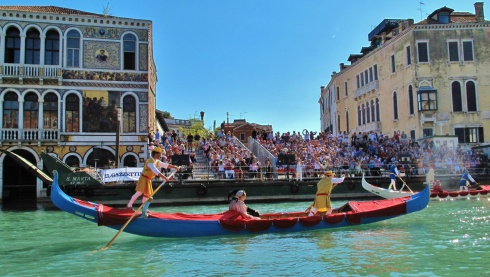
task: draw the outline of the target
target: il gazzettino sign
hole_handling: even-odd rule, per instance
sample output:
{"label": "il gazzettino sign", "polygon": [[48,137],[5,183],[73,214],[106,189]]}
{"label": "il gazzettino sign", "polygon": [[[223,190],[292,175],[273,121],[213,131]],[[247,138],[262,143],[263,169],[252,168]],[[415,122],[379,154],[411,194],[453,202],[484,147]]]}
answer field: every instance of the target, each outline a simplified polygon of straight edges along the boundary
{"label": "il gazzettino sign", "polygon": [[143,169],[143,167],[127,167],[123,168],[111,169],[106,169],[101,171],[102,181],[103,183],[112,182],[138,181]]}

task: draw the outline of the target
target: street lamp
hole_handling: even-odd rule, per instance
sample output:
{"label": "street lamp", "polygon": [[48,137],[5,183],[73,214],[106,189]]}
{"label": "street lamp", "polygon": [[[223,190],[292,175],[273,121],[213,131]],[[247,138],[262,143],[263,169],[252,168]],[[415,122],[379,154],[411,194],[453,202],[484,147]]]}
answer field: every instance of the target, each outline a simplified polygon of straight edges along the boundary
{"label": "street lamp", "polygon": [[117,110],[117,114],[116,133],[116,140],[115,159],[115,168],[119,168],[119,155],[120,137],[120,128],[121,120],[122,108],[118,106],[116,109]]}
{"label": "street lamp", "polygon": [[200,112],[201,121],[204,122],[204,116],[205,112],[203,111]]}

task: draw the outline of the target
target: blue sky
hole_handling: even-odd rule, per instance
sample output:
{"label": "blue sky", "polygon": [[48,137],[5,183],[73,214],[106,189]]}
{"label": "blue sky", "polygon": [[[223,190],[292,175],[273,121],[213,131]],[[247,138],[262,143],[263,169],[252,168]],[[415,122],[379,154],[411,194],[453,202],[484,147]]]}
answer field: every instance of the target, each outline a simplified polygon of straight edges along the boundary
{"label": "blue sky", "polygon": [[[347,59],[350,54],[359,54],[362,47],[369,46],[368,33],[384,19],[414,19],[416,23],[438,8],[446,6],[455,10],[474,13],[474,1],[451,0],[441,1],[425,0],[421,6],[420,1],[384,0],[371,1],[359,0],[151,0],[136,1],[120,0],[115,1],[101,0],[80,1],[76,0],[22,0],[2,0],[0,5],[51,5],[99,13],[108,5],[112,16],[152,20],[154,27],[154,56],[157,69],[157,109],[168,111],[177,119],[199,118],[199,111],[205,111],[205,127],[211,128],[215,120],[217,125],[226,120],[243,119],[260,124],[271,124],[275,132],[311,130],[320,132],[320,112],[319,108],[320,86],[327,86],[333,71],[339,71],[339,63],[349,64]],[[488,19],[490,15],[484,7]]]}

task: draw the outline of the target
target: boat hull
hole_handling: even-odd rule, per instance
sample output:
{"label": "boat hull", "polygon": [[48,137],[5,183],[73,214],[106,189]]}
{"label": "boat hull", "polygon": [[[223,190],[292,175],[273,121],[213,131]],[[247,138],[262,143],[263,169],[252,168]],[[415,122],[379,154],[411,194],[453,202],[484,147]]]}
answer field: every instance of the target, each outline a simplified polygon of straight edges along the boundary
{"label": "boat hull", "polygon": [[[137,235],[155,237],[186,237],[209,236],[235,235],[267,233],[293,232],[353,226],[381,221],[421,210],[427,206],[429,199],[429,192],[427,188],[417,194],[409,197],[395,199],[377,200],[358,202],[351,201],[334,210],[334,214],[309,217],[303,212],[287,213],[274,213],[261,215],[262,220],[245,220],[237,213],[233,211],[227,211],[222,213],[206,215],[200,214],[180,214],[152,213],[145,217],[138,213],[123,231]],[[75,215],[86,220],[118,230],[130,219],[134,212],[126,209],[117,209],[107,206],[74,198],[67,195],[60,188],[57,173],[54,173],[51,200],[60,209]]]}
{"label": "boat hull", "polygon": [[471,199],[482,198],[488,198],[490,194],[490,185],[482,185],[477,189],[465,191],[451,191],[435,192],[431,192],[430,197],[431,200],[437,200],[441,201],[450,200]]}
{"label": "boat hull", "polygon": [[405,197],[413,195],[413,193],[409,191],[403,191],[393,190],[387,189],[372,185],[365,180],[364,175],[362,178],[362,186],[365,190],[374,194],[382,198],[388,199],[392,199],[396,198]]}
{"label": "boat hull", "polygon": [[[466,191],[454,191],[432,192],[430,194],[430,199],[433,200],[441,200],[439,201],[448,200],[466,199],[488,197],[490,194],[490,185],[481,185],[478,189]],[[408,191],[396,191],[374,186],[367,182],[363,175],[362,182],[362,187],[369,192],[382,198],[388,199],[392,199],[396,198],[409,196],[413,194],[412,192]]]}

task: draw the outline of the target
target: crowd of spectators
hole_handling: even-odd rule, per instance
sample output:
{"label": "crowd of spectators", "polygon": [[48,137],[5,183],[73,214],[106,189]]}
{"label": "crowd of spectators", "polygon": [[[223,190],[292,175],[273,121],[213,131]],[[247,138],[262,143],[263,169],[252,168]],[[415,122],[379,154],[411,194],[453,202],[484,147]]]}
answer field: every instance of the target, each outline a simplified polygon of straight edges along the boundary
{"label": "crowd of spectators", "polygon": [[200,151],[207,158],[207,168],[214,177],[220,179],[232,179],[243,180],[244,178],[257,179],[272,179],[272,163],[267,157],[263,164],[254,155],[250,150],[237,144],[234,135],[230,132],[225,134],[224,130],[218,131],[216,136],[201,137],[199,133],[180,134],[173,130],[160,135],[158,130],[155,134],[149,130],[148,137],[150,151],[155,147],[160,147],[166,150],[165,160],[171,163],[175,163],[175,155],[189,154],[190,162],[189,168],[193,169],[196,161],[196,152]]}
{"label": "crowd of spectators", "polygon": [[374,132],[351,133],[343,132],[335,135],[330,132],[311,133],[306,129],[301,133],[296,131],[273,135],[270,132],[257,137],[257,141],[276,157],[282,154],[295,156],[296,164],[290,171],[297,171],[296,168],[300,165],[302,174],[296,177],[304,177],[317,176],[326,170],[332,170],[351,176],[360,176],[363,172],[368,175],[381,175],[383,171],[388,169],[394,160],[398,160],[406,174],[425,174],[429,167],[435,168],[436,173],[457,174],[461,173],[464,168],[480,171],[487,167],[486,161],[479,151],[467,150],[460,147],[454,149],[446,145],[435,146],[431,140],[424,140],[420,144],[408,138],[405,132],[395,131],[392,136],[384,135]]}
{"label": "crowd of spectators", "polygon": [[[277,159],[281,155],[293,155],[295,159],[292,164],[276,164],[279,173],[287,173],[296,174],[295,179],[301,180],[305,177],[317,177],[328,169],[349,176],[361,176],[361,174],[380,176],[389,169],[390,165],[396,160],[407,175],[416,175],[425,174],[431,166],[437,173],[448,174],[460,174],[466,168],[473,172],[477,172],[487,168],[487,161],[481,152],[458,147],[454,149],[445,144],[435,146],[431,140],[424,140],[419,143],[408,138],[405,132],[396,131],[390,136],[374,132],[351,133],[343,132],[336,135],[329,132],[310,132],[306,129],[301,132],[274,133],[263,131],[255,131],[252,136]],[[166,150],[165,160],[171,162],[174,155],[189,154],[191,171],[196,160],[196,152],[200,150],[207,159],[207,168],[215,178],[244,180],[244,178],[259,179],[273,179],[273,165],[267,157],[262,164],[248,148],[237,145],[233,133],[220,130],[216,135],[202,136],[197,133],[180,134],[175,131],[166,132],[162,134],[149,132],[149,148],[157,146]]]}

